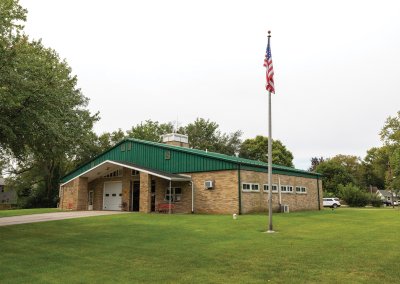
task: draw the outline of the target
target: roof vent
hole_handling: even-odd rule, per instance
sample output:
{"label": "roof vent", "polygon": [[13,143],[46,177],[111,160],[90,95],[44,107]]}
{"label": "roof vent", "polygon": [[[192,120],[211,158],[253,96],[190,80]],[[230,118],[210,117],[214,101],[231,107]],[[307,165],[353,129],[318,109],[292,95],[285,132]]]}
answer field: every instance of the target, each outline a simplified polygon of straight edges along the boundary
{"label": "roof vent", "polygon": [[162,138],[162,142],[166,144],[171,145],[179,146],[188,148],[189,146],[188,140],[188,136],[186,135],[175,133],[169,133],[171,134],[166,134],[161,136]]}

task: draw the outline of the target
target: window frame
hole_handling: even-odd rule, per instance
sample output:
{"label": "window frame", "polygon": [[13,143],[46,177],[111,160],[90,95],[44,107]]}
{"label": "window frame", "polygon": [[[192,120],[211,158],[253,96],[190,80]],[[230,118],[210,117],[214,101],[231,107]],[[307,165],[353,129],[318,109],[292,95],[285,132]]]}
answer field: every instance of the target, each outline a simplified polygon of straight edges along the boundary
{"label": "window frame", "polygon": [[[272,184],[272,193],[278,193],[278,184]],[[267,190],[268,184],[264,184],[263,187],[263,191],[269,193],[269,192],[268,188]],[[273,189],[276,188],[275,190]]]}
{"label": "window frame", "polygon": [[[281,185],[281,193],[285,193],[292,194],[294,193],[293,188],[293,186],[291,185]],[[284,191],[283,188],[286,188]],[[290,187],[290,191],[289,189]]]}
{"label": "window frame", "polygon": [[103,178],[107,178],[122,177],[123,175],[123,169],[121,168],[116,170],[115,170],[106,174],[107,175],[103,175]]}
{"label": "window frame", "polygon": [[[260,192],[260,185],[259,183],[255,183],[243,182],[241,188],[243,192]],[[244,185],[249,186],[249,189],[244,189]],[[253,186],[256,186],[257,188],[258,189],[253,189]]]}
{"label": "window frame", "polygon": [[[307,188],[303,186],[296,186],[295,189],[296,194],[307,194]],[[299,189],[301,190],[298,190]]]}
{"label": "window frame", "polygon": [[[172,203],[181,202],[182,200],[182,187],[170,187],[172,188],[167,187],[165,190],[164,197],[164,201],[166,202],[170,202],[170,200],[166,197],[168,196],[172,197],[171,202]],[[176,193],[176,190],[179,189],[180,193]],[[170,188],[172,193],[169,193]]]}

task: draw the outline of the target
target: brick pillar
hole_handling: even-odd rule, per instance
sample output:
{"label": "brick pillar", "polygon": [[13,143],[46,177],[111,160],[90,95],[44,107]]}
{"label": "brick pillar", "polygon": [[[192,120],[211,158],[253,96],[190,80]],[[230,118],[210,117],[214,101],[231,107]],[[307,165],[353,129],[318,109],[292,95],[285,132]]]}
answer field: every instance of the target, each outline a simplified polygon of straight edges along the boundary
{"label": "brick pillar", "polygon": [[146,173],[140,172],[140,199],[139,210],[140,212],[149,213],[151,209],[150,207],[151,205],[150,201],[151,187],[151,177],[150,175]]}
{"label": "brick pillar", "polygon": [[124,205],[122,209],[122,210],[127,211],[131,210],[130,209],[130,185],[132,177],[131,173],[131,169],[125,168],[123,168],[122,188],[122,204]]}
{"label": "brick pillar", "polygon": [[86,177],[79,177],[77,183],[77,197],[76,210],[87,210],[88,208],[88,178]]}

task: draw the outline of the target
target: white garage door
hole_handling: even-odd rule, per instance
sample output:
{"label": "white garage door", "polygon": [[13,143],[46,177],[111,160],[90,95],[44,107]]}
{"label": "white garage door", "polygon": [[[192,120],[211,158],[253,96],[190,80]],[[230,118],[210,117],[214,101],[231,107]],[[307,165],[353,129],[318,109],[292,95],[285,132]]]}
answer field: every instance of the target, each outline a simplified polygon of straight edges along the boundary
{"label": "white garage door", "polygon": [[103,205],[103,210],[121,210],[122,196],[122,182],[109,182],[111,183],[106,183],[104,184]]}

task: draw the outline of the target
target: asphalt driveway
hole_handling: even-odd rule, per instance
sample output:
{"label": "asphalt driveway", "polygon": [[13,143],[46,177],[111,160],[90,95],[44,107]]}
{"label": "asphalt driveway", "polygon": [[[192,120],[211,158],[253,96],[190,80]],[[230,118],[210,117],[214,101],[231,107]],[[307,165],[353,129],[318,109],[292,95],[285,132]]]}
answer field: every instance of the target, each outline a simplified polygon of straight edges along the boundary
{"label": "asphalt driveway", "polygon": [[20,224],[30,223],[51,221],[67,219],[87,217],[108,215],[121,214],[127,213],[129,212],[115,211],[71,211],[67,212],[58,212],[37,214],[17,216],[6,217],[0,218],[0,226],[4,226]]}

